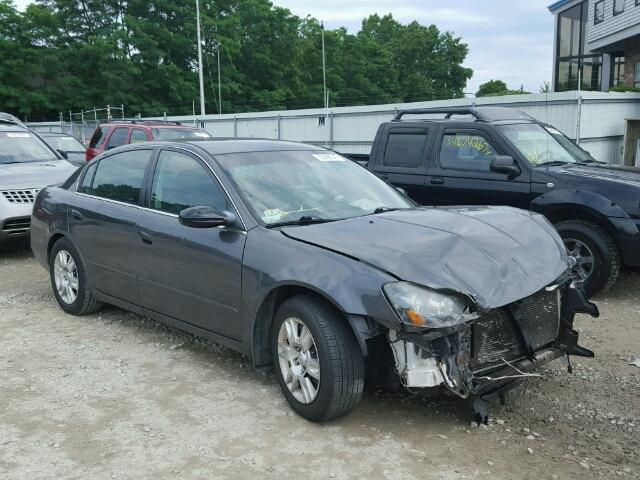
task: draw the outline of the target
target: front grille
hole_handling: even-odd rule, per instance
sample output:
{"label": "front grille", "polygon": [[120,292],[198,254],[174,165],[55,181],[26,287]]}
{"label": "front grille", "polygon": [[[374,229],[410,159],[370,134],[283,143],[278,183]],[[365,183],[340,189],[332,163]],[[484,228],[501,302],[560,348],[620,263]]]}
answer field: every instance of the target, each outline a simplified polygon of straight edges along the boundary
{"label": "front grille", "polygon": [[36,189],[26,189],[24,190],[8,190],[0,192],[6,200],[10,203],[26,204],[30,204],[34,203],[35,198],[40,190]]}
{"label": "front grille", "polygon": [[[522,357],[525,353],[519,341],[506,307],[502,307],[490,311],[480,317],[473,326],[472,333],[472,359],[470,363],[473,369],[481,369],[501,363],[503,359],[508,360]],[[549,291],[545,289],[517,303],[521,313],[521,325],[533,349],[537,350],[555,341],[558,335],[560,319],[560,290]]]}
{"label": "front grille", "polygon": [[30,228],[30,217],[22,217],[24,218],[19,218],[7,220],[2,227],[3,233],[10,235],[16,235],[26,233]]}

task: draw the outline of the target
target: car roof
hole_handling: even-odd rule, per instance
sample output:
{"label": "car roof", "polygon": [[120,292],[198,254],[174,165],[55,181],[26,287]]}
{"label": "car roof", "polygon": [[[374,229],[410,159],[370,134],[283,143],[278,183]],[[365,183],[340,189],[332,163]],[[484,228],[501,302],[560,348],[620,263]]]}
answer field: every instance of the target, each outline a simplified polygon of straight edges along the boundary
{"label": "car roof", "polygon": [[204,151],[212,155],[221,155],[239,153],[264,152],[271,151],[310,151],[327,150],[322,147],[313,145],[295,142],[277,140],[259,139],[231,139],[227,140],[192,140],[170,141],[155,141],[126,145],[117,149],[133,148],[166,147],[186,148],[192,151]]}
{"label": "car roof", "polygon": [[101,127],[115,126],[118,127],[134,127],[165,128],[172,128],[195,129],[201,129],[200,127],[189,125],[185,125],[179,122],[166,121],[160,120],[113,120],[100,124]]}
{"label": "car roof", "polygon": [[7,132],[22,132],[29,131],[29,129],[23,126],[17,125],[10,123],[4,123],[4,122],[0,120],[0,131]]}

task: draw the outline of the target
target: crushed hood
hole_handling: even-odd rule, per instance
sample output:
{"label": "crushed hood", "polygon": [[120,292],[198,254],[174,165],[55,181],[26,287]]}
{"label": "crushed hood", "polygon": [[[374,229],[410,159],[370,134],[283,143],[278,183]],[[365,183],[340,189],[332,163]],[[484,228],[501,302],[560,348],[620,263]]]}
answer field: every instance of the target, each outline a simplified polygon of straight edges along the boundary
{"label": "crushed hood", "polygon": [[78,167],[65,160],[54,160],[45,162],[35,162],[8,164],[0,164],[0,190],[27,188],[42,188],[47,186],[60,184],[72,175]]}
{"label": "crushed hood", "polygon": [[544,217],[534,213],[509,207],[422,207],[322,224],[288,227],[282,230],[286,236],[360,260],[385,271],[400,279],[437,289],[445,289],[460,292],[473,298],[479,307],[489,309],[505,305],[533,294],[552,283],[566,271],[569,265],[563,244],[557,233]]}

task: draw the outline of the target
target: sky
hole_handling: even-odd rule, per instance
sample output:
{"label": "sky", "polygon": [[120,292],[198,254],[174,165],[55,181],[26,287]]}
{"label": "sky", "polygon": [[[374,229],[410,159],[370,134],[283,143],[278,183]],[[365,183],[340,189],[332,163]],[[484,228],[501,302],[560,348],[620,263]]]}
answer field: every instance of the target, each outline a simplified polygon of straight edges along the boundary
{"label": "sky", "polygon": [[[467,93],[475,93],[479,85],[491,79],[503,79],[511,89],[516,89],[523,85],[526,91],[537,92],[545,81],[551,81],[553,50],[553,17],[546,8],[552,0],[324,0],[320,1],[298,0],[272,0],[276,5],[288,8],[294,14],[303,17],[310,15],[324,22],[328,28],[345,27],[353,34],[360,29],[362,19],[374,13],[381,15],[390,13],[402,23],[408,23],[415,20],[424,25],[434,24],[441,30],[450,31],[469,45],[469,53],[464,65],[474,70],[474,77],[468,82]],[[30,0],[15,0],[17,5],[22,9]]]}

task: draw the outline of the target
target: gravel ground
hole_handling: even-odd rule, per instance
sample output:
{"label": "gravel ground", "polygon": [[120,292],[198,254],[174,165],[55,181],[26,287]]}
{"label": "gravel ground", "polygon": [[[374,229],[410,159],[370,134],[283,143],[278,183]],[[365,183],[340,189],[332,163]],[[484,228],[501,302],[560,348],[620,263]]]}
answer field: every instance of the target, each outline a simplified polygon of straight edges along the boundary
{"label": "gravel ground", "polygon": [[407,394],[383,392],[369,385],[359,408],[351,416],[323,425],[312,424],[295,415],[288,407],[272,375],[262,376],[253,372],[247,359],[232,351],[112,307],[85,318],[66,315],[58,307],[51,292],[47,272],[35,261],[24,244],[2,248],[0,258],[0,479],[58,479],[289,478],[330,478],[451,479],[472,478],[511,479],[640,478],[640,368],[628,364],[632,355],[640,356],[640,273],[624,273],[614,289],[598,299],[602,318],[580,317],[577,321],[583,345],[596,351],[596,359],[574,359],[574,374],[570,376],[561,360],[548,365],[543,378],[530,380],[509,394],[506,406],[493,406],[489,427],[472,425],[468,402],[453,398],[422,399]]}

